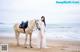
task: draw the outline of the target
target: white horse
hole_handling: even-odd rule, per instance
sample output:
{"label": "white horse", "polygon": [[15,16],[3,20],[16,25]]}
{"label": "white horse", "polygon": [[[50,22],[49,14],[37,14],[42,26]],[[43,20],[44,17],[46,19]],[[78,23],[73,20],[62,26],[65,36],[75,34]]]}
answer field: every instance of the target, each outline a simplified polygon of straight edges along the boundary
{"label": "white horse", "polygon": [[[26,49],[27,47],[26,45],[27,39],[28,34],[30,38],[29,42],[30,44],[29,43],[31,49],[32,47],[31,43],[32,39],[31,36],[32,38],[32,33],[34,28],[37,27],[37,20],[33,19],[34,20],[30,20],[28,23],[28,26],[25,30],[25,34],[26,36],[24,45]],[[20,29],[19,26],[21,24],[17,23],[14,25],[14,28],[17,41],[17,46],[19,46],[19,39],[20,33],[24,33],[24,31],[21,27]]]}

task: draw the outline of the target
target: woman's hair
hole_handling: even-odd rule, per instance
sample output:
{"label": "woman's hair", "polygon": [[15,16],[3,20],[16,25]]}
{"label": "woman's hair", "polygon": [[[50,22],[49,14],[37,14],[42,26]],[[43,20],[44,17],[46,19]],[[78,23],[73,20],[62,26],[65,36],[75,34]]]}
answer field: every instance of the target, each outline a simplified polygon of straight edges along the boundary
{"label": "woman's hair", "polygon": [[46,26],[45,17],[43,16],[42,15],[41,20],[43,17],[43,20],[41,21],[43,21],[45,26]]}

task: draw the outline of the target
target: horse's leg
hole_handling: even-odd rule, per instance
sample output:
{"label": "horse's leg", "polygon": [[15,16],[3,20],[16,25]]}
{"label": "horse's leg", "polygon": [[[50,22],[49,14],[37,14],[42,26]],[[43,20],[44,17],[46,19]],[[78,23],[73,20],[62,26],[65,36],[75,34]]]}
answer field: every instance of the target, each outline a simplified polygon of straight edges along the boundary
{"label": "horse's leg", "polygon": [[27,40],[27,35],[26,33],[25,44],[24,42],[24,47],[27,48],[26,44]]}
{"label": "horse's leg", "polygon": [[16,36],[17,42],[17,46],[19,46],[19,34],[20,33],[16,32]]}
{"label": "horse's leg", "polygon": [[31,44],[32,40],[32,34],[30,34],[30,48],[32,48],[32,44],[31,46],[32,42]]}

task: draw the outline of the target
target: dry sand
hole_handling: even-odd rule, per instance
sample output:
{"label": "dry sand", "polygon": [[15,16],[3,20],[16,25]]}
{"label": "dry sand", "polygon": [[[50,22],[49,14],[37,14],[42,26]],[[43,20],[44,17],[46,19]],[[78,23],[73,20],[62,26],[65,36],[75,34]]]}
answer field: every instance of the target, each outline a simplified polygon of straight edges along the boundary
{"label": "dry sand", "polygon": [[16,39],[14,38],[4,38],[0,37],[0,43],[4,43],[8,44],[8,52],[80,52],[80,41],[69,41],[55,40],[47,40],[47,46],[50,48],[39,49],[41,48],[36,48],[36,45],[35,40],[34,38],[32,42],[33,48],[29,48],[29,45],[28,48],[24,48],[23,44],[24,46],[24,41],[22,40],[20,40],[20,46],[17,46],[16,43]]}

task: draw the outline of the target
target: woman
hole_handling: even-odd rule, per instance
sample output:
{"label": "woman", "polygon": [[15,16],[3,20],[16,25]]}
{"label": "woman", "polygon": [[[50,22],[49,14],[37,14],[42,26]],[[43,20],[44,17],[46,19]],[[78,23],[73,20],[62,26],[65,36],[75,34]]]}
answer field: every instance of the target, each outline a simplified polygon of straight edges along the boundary
{"label": "woman", "polygon": [[40,22],[39,20],[39,24],[37,25],[39,25],[38,32],[38,47],[41,48],[46,48],[46,40],[45,29],[46,25],[45,21],[45,17],[43,16],[42,15]]}

